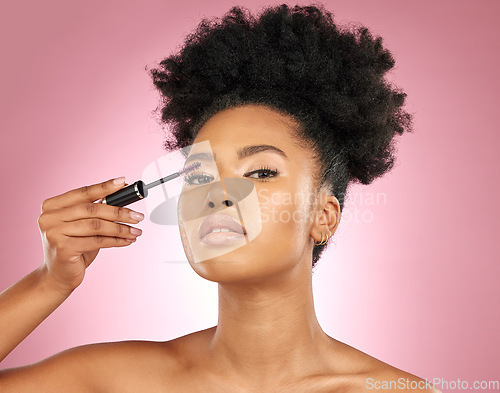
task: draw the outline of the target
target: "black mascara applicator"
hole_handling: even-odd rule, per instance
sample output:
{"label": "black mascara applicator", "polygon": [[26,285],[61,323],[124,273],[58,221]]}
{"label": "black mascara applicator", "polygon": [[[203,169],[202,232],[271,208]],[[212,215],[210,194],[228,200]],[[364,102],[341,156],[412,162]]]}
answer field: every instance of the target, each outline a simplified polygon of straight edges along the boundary
{"label": "black mascara applicator", "polygon": [[148,184],[146,184],[141,180],[138,181],[105,197],[102,201],[102,203],[109,205],[122,207],[147,197],[148,193],[148,189],[152,188],[158,185],[169,181],[194,170],[201,166],[201,162],[195,162],[182,170]]}

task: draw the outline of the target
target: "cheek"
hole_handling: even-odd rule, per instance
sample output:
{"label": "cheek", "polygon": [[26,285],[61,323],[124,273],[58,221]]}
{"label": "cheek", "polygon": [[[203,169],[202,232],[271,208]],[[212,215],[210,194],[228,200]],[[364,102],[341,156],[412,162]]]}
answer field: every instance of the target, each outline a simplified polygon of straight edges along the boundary
{"label": "cheek", "polygon": [[292,244],[297,244],[297,241],[304,237],[310,221],[309,204],[308,196],[301,192],[279,191],[261,193],[259,200],[261,212],[262,224],[262,230],[267,232],[269,236],[281,238],[287,238],[286,242]]}

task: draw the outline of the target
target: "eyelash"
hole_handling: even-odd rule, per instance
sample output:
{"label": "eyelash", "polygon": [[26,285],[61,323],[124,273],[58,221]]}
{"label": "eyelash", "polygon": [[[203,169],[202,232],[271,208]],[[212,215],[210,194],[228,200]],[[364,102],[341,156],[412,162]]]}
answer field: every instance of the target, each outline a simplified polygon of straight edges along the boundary
{"label": "eyelash", "polygon": [[[274,175],[271,177],[274,177],[280,172],[276,169],[274,170],[268,167],[261,167],[253,171],[246,173],[245,176],[250,175],[256,173],[263,172]],[[210,175],[201,175],[194,173],[184,177],[185,182],[189,184],[190,184],[190,180],[194,177],[200,177],[204,176],[207,177]],[[254,178],[254,179],[265,182],[269,181],[269,177],[265,178]]]}
{"label": "eyelash", "polygon": [[[268,167],[260,167],[259,169],[252,171],[244,175],[246,175],[260,172],[264,172],[274,175],[271,177],[275,177],[278,173],[278,171],[277,169],[273,170]],[[257,178],[257,180],[264,181],[269,181],[269,177],[265,178]]]}

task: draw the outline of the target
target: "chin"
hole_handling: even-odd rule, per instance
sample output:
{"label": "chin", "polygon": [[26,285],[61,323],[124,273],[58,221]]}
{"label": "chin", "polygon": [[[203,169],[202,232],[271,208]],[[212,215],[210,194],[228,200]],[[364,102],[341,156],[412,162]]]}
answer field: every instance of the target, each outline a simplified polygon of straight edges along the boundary
{"label": "chin", "polygon": [[240,249],[232,251],[220,256],[200,262],[194,262],[188,259],[191,266],[196,273],[201,277],[210,281],[221,283],[235,283],[248,284],[253,282],[257,283],[265,281],[266,278],[275,277],[280,274],[290,270],[293,266],[287,266],[291,263],[289,258],[287,264],[284,260],[280,262],[280,258],[273,258],[276,254],[272,252],[265,252],[261,247],[259,252],[253,252],[248,245]]}
{"label": "chin", "polygon": [[242,249],[238,249],[219,256],[214,257],[200,262],[195,262],[191,259],[188,258],[190,264],[193,269],[198,275],[207,280],[222,283],[241,281],[253,276],[257,273],[256,271],[255,258],[245,254]]}

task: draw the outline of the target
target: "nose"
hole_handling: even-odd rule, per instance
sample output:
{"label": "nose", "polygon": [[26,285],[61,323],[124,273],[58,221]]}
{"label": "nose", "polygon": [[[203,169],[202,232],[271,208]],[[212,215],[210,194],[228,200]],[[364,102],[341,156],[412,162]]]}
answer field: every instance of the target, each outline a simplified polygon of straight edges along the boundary
{"label": "nose", "polygon": [[229,207],[233,205],[236,200],[235,196],[231,195],[231,192],[227,186],[226,188],[222,178],[221,181],[214,182],[209,188],[207,191],[206,200],[206,207],[208,205],[211,209],[218,207],[225,206]]}
{"label": "nose", "polygon": [[[233,203],[229,200],[227,199],[222,201],[222,204],[228,206],[228,207],[233,205]],[[213,202],[211,201],[208,203],[209,207],[213,208],[217,205]]]}

